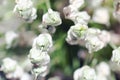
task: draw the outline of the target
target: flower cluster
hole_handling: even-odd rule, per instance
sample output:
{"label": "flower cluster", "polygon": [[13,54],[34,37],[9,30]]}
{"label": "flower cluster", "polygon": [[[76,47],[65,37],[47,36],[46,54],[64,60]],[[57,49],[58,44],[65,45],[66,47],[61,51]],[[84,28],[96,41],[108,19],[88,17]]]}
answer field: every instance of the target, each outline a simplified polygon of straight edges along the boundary
{"label": "flower cluster", "polygon": [[29,22],[31,22],[35,19],[36,19],[37,16],[36,11],[36,10],[33,6],[33,2],[30,0],[16,0],[16,5],[14,9],[14,12],[18,13],[20,17],[21,17],[25,20]]}
{"label": "flower cluster", "polygon": [[24,71],[18,64],[16,61],[10,58],[7,58],[3,59],[2,63],[3,63],[1,67],[1,70],[6,74],[6,78],[11,80],[15,79],[16,80],[16,79],[23,80],[32,80],[29,74],[25,72]]}
{"label": "flower cluster", "polygon": [[74,79],[75,80],[96,80],[96,74],[94,69],[89,67],[90,66],[82,66],[84,67],[77,69],[74,73],[74,77],[73,75]]}
{"label": "flower cluster", "polygon": [[[73,45],[78,44],[80,44],[81,40],[83,44],[84,42],[85,47],[89,50],[89,54],[90,53],[97,51],[101,49],[105,46],[106,46],[106,45],[110,40],[110,34],[106,31],[102,30],[104,31],[98,29],[92,28],[88,28],[88,26],[87,25],[90,18],[90,16],[86,13],[88,12],[82,11],[84,12],[79,12],[78,9],[76,11],[76,7],[73,5],[71,4],[77,1],[83,1],[81,0],[73,0],[68,7],[65,7],[63,11],[64,11],[65,15],[66,18],[71,20],[74,21],[75,25],[70,27],[69,31],[68,31],[66,40],[69,44]],[[84,1],[80,3],[82,4],[81,5],[85,2]],[[103,38],[106,36],[107,36],[107,38]],[[79,7],[81,7],[80,5]]]}
{"label": "flower cluster", "polygon": [[29,53],[28,57],[30,60],[32,64],[33,62],[33,72],[35,75],[39,75],[43,77],[47,75],[50,61],[50,56],[48,54],[49,49],[52,47],[53,43],[52,42],[52,38],[50,34],[46,33],[44,33],[40,34],[36,39],[35,37],[32,48],[30,51],[30,55]]}

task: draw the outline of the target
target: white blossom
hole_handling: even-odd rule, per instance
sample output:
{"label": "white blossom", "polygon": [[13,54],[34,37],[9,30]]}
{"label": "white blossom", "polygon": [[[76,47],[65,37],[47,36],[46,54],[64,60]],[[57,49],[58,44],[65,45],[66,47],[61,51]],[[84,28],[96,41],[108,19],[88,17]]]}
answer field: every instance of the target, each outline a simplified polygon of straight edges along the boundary
{"label": "white blossom", "polygon": [[38,49],[34,48],[33,47],[30,51],[30,55],[29,53],[28,57],[33,64],[36,63],[34,64],[41,65],[47,65],[50,61],[50,57],[47,52],[43,52]]}
{"label": "white blossom", "polygon": [[2,63],[3,61],[3,63],[1,67],[1,70],[3,70],[3,72],[7,73],[15,71],[15,70],[17,66],[17,62],[16,61],[9,58],[4,58],[6,59],[3,59]]}
{"label": "white blossom", "polygon": [[47,51],[51,48],[53,44],[51,35],[47,33],[43,33],[38,36],[38,37],[34,39],[33,43],[33,47],[39,48],[39,49],[43,51]]}
{"label": "white blossom", "polygon": [[101,62],[98,66],[97,64],[96,71],[97,69],[97,74],[100,75],[102,75],[106,77],[110,75],[110,69],[109,65],[105,62]]}
{"label": "white blossom", "polygon": [[89,67],[90,66],[84,66],[81,68],[77,69],[74,73],[74,80],[95,80],[96,78],[96,74],[94,69]]}
{"label": "white blossom", "polygon": [[84,0],[69,0],[70,5],[72,5],[76,8],[78,9],[84,4]]}
{"label": "white blossom", "polygon": [[118,47],[118,48],[112,51],[112,54],[111,61],[116,63],[119,64],[120,64],[120,47]]}
{"label": "white blossom", "polygon": [[29,22],[31,22],[35,19],[36,19],[37,16],[36,11],[36,10],[33,6],[33,2],[30,0],[16,0],[16,5],[14,9],[14,12],[19,14],[20,18],[21,17],[25,20]]}
{"label": "white blossom", "polygon": [[110,21],[109,23],[110,17],[108,10],[109,9],[103,8],[99,8],[95,10],[93,14],[92,20],[97,23],[108,25],[109,25]]}
{"label": "white blossom", "polygon": [[5,39],[7,46],[7,48],[10,48],[13,44],[14,46],[14,41],[18,38],[18,34],[16,34],[16,33],[12,31],[9,31],[5,33]]}
{"label": "white blossom", "polygon": [[77,44],[79,41],[79,39],[83,39],[84,37],[84,35],[86,31],[88,28],[88,26],[80,24],[76,24],[76,25],[70,27],[69,32],[68,30],[66,41],[71,44]]}
{"label": "white blossom", "polygon": [[33,68],[32,72],[34,73],[32,74],[38,75],[39,77],[39,75],[43,77],[45,77],[48,73],[48,65],[44,66],[39,66],[35,68]]}
{"label": "white blossom", "polygon": [[97,75],[96,80],[108,80],[106,76],[101,75]]}
{"label": "white blossom", "polygon": [[42,20],[42,24],[46,26],[50,25],[53,26],[57,26],[61,24],[62,22],[61,18],[60,17],[60,13],[56,11],[51,10],[53,9],[48,9],[48,12],[43,15]]}

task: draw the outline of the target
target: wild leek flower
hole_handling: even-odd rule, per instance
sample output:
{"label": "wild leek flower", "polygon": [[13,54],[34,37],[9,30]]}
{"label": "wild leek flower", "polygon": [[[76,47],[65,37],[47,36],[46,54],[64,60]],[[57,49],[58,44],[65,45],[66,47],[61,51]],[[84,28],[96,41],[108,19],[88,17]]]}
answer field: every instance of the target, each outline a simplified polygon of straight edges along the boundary
{"label": "wild leek flower", "polygon": [[48,25],[53,26],[57,26],[61,24],[62,22],[61,18],[60,17],[60,13],[56,11],[51,10],[53,9],[48,9],[48,12],[43,15],[42,20],[42,24],[45,26],[50,26]]}
{"label": "wild leek flower", "polygon": [[84,67],[77,69],[74,73],[74,77],[73,75],[74,79],[75,80],[96,80],[96,74],[94,69],[89,67],[90,66],[82,66]]}
{"label": "wild leek flower", "polygon": [[49,51],[49,50],[52,46],[53,44],[51,35],[47,33],[42,33],[44,34],[40,34],[37,38],[34,39],[33,43],[33,47],[35,47],[43,51]]}
{"label": "wild leek flower", "polygon": [[18,34],[12,31],[9,31],[5,33],[5,39],[7,47],[8,48],[9,48],[15,45],[15,41],[17,40],[18,36]]}
{"label": "wild leek flower", "polygon": [[120,64],[120,47],[118,47],[118,48],[112,51],[112,54],[111,61],[116,63],[119,64]]}
{"label": "wild leek flower", "polygon": [[16,5],[14,9],[14,12],[19,14],[20,18],[21,17],[25,20],[29,22],[31,22],[35,19],[36,19],[37,16],[36,11],[36,10],[33,6],[33,2],[30,0],[16,0]]}

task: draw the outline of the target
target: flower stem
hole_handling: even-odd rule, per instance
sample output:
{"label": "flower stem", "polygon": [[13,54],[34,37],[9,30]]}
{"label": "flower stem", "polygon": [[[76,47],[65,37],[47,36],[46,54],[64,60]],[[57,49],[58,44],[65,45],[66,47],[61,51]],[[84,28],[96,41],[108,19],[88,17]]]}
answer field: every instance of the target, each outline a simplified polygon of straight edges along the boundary
{"label": "flower stem", "polygon": [[51,8],[50,0],[44,0],[46,1],[45,4],[46,2],[47,9]]}
{"label": "flower stem", "polygon": [[114,49],[118,48],[117,47],[115,44],[111,43],[108,44]]}

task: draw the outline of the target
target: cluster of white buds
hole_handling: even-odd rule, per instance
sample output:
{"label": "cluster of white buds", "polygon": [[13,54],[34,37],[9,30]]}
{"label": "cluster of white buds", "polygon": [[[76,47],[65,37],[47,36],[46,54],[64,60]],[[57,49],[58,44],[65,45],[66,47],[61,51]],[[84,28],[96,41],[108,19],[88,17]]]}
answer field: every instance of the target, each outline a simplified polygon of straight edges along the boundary
{"label": "cluster of white buds", "polygon": [[6,44],[6,48],[11,48],[9,47],[15,46],[17,41],[16,41],[18,38],[18,34],[13,31],[9,31],[5,33],[5,38]]}
{"label": "cluster of white buds", "polygon": [[119,66],[120,62],[120,47],[118,47],[118,48],[112,51],[112,54],[111,61],[117,63]]}
{"label": "cluster of white buds", "polygon": [[31,80],[31,78],[28,73],[25,73],[23,69],[18,65],[16,61],[10,58],[6,58],[4,59],[3,59],[2,63],[3,63],[1,67],[1,70],[6,74],[6,78],[11,80],[15,79],[16,80],[16,79],[23,80]]}
{"label": "cluster of white buds", "polygon": [[30,51],[30,55],[29,53],[28,57],[30,60],[32,64],[33,62],[33,71],[32,69],[33,74],[37,75],[38,76],[45,77],[47,74],[49,70],[50,56],[48,55],[48,51],[49,51],[53,44],[52,42],[52,38],[50,34],[46,33],[44,33],[40,34],[36,39],[35,37],[32,48]]}
{"label": "cluster of white buds", "polygon": [[14,12],[18,13],[20,17],[21,17],[25,20],[29,22],[31,22],[35,19],[36,19],[37,16],[36,11],[36,10],[33,6],[33,2],[30,0],[16,0],[16,5],[14,9]]}
{"label": "cluster of white buds", "polygon": [[114,6],[115,10],[114,12],[114,16],[119,22],[120,20],[120,0],[114,0]]}
{"label": "cluster of white buds", "polygon": [[95,9],[94,13],[93,14],[92,20],[97,23],[108,25],[110,24],[109,19],[110,21],[110,17],[108,9],[104,8],[100,7],[102,8],[99,8]]}
{"label": "cluster of white buds", "polygon": [[73,75],[74,80],[96,80],[96,74],[94,69],[89,67],[90,66],[82,66],[84,67],[77,69],[74,73],[74,77]]}

